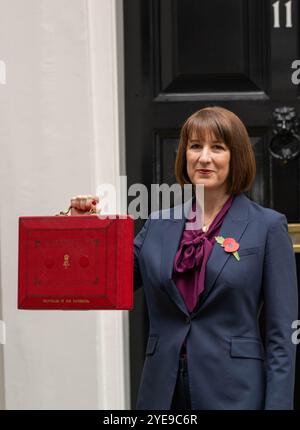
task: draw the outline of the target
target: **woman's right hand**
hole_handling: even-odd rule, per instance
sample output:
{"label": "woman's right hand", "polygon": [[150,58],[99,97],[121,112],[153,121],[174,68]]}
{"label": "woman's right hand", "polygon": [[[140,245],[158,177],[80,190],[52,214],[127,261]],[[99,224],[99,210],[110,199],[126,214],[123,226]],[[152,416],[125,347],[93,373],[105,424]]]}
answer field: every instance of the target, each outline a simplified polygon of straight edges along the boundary
{"label": "woman's right hand", "polygon": [[94,214],[96,211],[96,207],[99,202],[99,200],[98,196],[86,195],[79,195],[72,198],[70,203],[71,211],[70,209],[70,214],[71,216],[78,215],[88,215],[92,213],[90,209],[94,209]]}

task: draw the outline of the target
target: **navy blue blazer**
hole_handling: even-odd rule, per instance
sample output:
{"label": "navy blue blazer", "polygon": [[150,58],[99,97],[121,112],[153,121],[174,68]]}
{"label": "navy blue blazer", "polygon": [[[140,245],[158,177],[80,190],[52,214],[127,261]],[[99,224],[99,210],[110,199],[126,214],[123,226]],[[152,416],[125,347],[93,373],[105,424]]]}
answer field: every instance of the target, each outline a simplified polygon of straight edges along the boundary
{"label": "navy blue blazer", "polygon": [[[296,346],[292,342],[292,322],[298,318],[298,300],[295,256],[291,240],[287,230],[287,220],[285,215],[271,209],[262,207],[249,199],[245,194],[238,194],[224,219],[219,235],[233,238],[241,244],[239,249],[240,261],[215,242],[206,267],[205,289],[201,297],[200,305],[190,314],[172,279],[173,262],[186,221],[185,217],[175,219],[183,206],[177,206],[171,210],[172,219],[157,219],[157,213],[150,216],[134,241],[135,268],[135,289],[144,286],[150,324],[149,334],[136,409],[170,409],[176,382],[180,351],[183,341],[187,337],[188,368],[192,410],[221,409],[293,409],[293,402]],[[264,313],[265,323],[265,344],[261,338],[258,319],[261,309]],[[185,214],[191,204],[191,199],[186,205]]]}

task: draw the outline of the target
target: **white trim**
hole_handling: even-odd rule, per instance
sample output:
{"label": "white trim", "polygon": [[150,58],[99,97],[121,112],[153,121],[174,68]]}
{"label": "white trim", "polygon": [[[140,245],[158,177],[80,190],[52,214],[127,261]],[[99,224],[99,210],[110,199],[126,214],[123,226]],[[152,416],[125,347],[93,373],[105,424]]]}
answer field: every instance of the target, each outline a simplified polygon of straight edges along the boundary
{"label": "white trim", "polygon": [[[125,171],[124,130],[124,100],[122,32],[123,22],[122,16],[123,4],[122,0],[86,0],[86,6],[88,26],[90,77],[90,91],[92,126],[94,141],[94,155],[93,165],[95,184],[95,191],[99,184],[108,183],[118,186],[118,177]],[[97,314],[97,337],[96,341],[98,370],[97,374],[98,400],[99,409],[128,409],[130,404],[129,369],[129,354],[128,311],[102,311]]]}

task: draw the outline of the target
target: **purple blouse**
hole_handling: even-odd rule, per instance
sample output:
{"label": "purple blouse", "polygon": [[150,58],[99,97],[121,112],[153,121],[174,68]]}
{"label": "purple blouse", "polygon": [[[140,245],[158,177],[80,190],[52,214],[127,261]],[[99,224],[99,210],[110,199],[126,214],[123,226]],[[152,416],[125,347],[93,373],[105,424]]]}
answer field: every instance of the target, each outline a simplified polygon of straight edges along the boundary
{"label": "purple blouse", "polygon": [[[179,247],[175,257],[173,271],[173,279],[190,313],[195,309],[199,298],[204,289],[206,265],[208,259],[212,251],[215,241],[215,237],[219,232],[225,216],[232,204],[234,196],[230,196],[212,222],[207,232],[203,232],[203,230],[189,230],[185,229],[182,235]],[[186,356],[185,341],[181,351],[181,356]],[[195,212],[196,204],[195,199],[191,208]],[[191,213],[187,219],[191,220]]]}
{"label": "purple blouse", "polygon": [[[189,312],[192,312],[196,306],[199,298],[204,289],[206,264],[215,242],[215,237],[219,232],[225,216],[232,204],[234,196],[230,196],[212,222],[207,232],[203,232],[202,229],[198,230],[189,230],[185,229],[182,235],[179,247],[175,257],[173,271],[173,279],[183,298]],[[194,200],[191,210],[195,211],[196,203]],[[188,219],[191,219],[191,215],[189,215]]]}

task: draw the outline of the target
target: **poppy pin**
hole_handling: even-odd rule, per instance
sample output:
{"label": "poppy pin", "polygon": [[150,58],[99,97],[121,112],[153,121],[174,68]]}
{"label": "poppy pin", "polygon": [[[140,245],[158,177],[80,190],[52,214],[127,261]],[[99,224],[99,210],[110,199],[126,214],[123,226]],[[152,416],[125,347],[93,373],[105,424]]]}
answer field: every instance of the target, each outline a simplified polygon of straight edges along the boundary
{"label": "poppy pin", "polygon": [[225,238],[221,236],[216,236],[215,239],[219,245],[220,244],[223,247],[226,252],[231,253],[233,254],[235,258],[239,261],[240,259],[239,255],[237,251],[239,248],[239,243],[235,241],[235,239],[230,237],[226,238]]}

